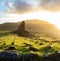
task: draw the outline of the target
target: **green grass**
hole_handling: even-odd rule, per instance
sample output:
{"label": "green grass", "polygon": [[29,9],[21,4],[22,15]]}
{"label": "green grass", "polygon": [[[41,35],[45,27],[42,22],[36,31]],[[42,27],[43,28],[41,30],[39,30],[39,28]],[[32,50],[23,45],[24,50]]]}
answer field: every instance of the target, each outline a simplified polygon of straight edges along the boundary
{"label": "green grass", "polygon": [[[60,44],[58,42],[57,43],[55,42],[55,43],[50,42],[53,40],[53,39],[42,34],[35,34],[36,37],[30,39],[31,38],[21,37],[21,36],[17,36],[16,34],[13,34],[10,32],[9,31],[0,31],[0,52],[1,52],[9,48],[14,40],[14,46],[16,48],[14,51],[21,53],[21,54],[26,54],[26,53],[35,53],[41,56],[42,56],[48,53],[53,53],[53,52],[60,50]],[[38,51],[33,51],[28,48],[31,47],[29,45],[31,45],[33,48],[38,49]],[[27,47],[25,44],[29,44]],[[46,42],[47,40],[48,42]],[[36,38],[37,37],[37,39]],[[26,43],[24,44],[24,43]]]}

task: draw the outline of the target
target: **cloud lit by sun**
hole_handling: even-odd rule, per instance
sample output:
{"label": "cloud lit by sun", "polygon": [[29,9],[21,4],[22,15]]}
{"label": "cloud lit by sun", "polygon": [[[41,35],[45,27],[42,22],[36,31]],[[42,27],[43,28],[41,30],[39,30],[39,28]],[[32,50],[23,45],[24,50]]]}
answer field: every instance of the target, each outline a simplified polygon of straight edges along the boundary
{"label": "cloud lit by sun", "polygon": [[24,20],[37,19],[47,21],[55,25],[60,29],[60,20],[59,22],[60,18],[59,15],[60,17],[60,12],[53,12],[42,10],[40,11],[32,12],[21,14],[14,13],[16,14],[12,13],[8,13],[7,16],[1,19],[3,21],[12,22],[16,22]]}
{"label": "cloud lit by sun", "polygon": [[[24,20],[37,19],[47,21],[55,25],[60,29],[60,0],[1,0],[0,3],[0,9],[1,7],[0,12],[0,23],[11,22],[16,22]],[[3,7],[3,8],[2,9],[2,7]],[[4,13],[1,13],[2,12]]]}

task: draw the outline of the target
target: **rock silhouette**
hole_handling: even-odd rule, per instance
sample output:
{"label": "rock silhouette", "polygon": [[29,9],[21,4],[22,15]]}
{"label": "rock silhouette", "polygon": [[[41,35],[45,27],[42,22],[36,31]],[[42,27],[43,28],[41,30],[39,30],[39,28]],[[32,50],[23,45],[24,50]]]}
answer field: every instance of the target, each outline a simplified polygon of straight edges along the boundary
{"label": "rock silhouette", "polygon": [[30,37],[34,36],[34,35],[30,33],[30,32],[25,29],[25,21],[22,21],[18,27],[18,29],[14,31],[11,31],[14,33],[18,35],[19,36]]}
{"label": "rock silhouette", "polygon": [[18,27],[19,28],[15,31],[12,32],[15,33],[20,36],[26,36],[27,32],[28,34],[29,32],[25,30],[25,22],[23,20]]}
{"label": "rock silhouette", "polygon": [[25,22],[23,20],[20,25],[18,27],[18,32],[21,32],[19,33],[24,32],[25,32]]}
{"label": "rock silhouette", "polygon": [[13,32],[20,36],[25,36],[26,31],[25,30],[25,22],[23,20],[18,27],[19,28],[15,31]]}

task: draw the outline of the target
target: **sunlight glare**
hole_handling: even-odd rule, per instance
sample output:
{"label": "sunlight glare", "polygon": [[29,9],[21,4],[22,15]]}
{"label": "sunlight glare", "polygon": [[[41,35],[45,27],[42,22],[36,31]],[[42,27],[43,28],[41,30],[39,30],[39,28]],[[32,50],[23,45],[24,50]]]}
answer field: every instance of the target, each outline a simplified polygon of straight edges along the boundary
{"label": "sunlight glare", "polygon": [[47,11],[41,10],[43,11],[31,12],[23,14],[9,14],[7,18],[5,19],[8,20],[12,21],[13,19],[13,22],[16,22],[24,20],[37,19],[47,21],[55,25],[60,29],[60,12],[53,12]]}

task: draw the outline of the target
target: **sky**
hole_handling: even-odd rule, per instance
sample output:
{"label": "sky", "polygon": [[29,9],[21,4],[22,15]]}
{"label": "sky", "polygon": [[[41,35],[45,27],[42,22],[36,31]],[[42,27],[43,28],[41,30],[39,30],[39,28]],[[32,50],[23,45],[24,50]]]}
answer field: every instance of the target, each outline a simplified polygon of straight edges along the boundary
{"label": "sky", "polygon": [[60,0],[0,0],[0,24],[7,22],[16,22],[24,20],[34,19],[38,19],[50,22],[50,23],[55,24],[59,29],[60,27]]}

